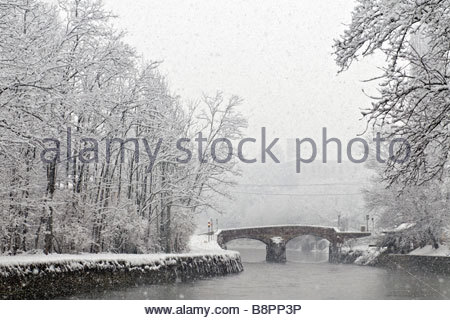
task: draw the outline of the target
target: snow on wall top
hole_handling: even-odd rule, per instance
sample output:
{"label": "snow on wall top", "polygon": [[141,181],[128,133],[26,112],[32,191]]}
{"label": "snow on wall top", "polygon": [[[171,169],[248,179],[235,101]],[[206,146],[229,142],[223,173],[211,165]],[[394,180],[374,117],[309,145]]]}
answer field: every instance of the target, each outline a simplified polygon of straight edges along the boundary
{"label": "snow on wall top", "polygon": [[239,257],[239,253],[235,251],[223,250],[214,239],[208,242],[206,236],[192,236],[190,243],[191,252],[179,254],[116,254],[112,253],[90,254],[86,253],[74,254],[51,254],[47,255],[41,254],[27,254],[12,256],[0,256],[0,268],[19,266],[28,266],[42,264],[48,265],[55,264],[75,264],[80,263],[87,264],[91,264],[114,263],[112,264],[124,263],[131,266],[145,265],[166,264],[177,258],[222,256],[228,258],[235,258]]}

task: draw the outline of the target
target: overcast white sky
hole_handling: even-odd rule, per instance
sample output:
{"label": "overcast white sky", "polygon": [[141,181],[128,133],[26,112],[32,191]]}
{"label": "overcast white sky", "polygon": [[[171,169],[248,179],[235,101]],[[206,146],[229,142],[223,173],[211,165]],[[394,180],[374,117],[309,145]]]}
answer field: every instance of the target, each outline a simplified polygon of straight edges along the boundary
{"label": "overcast white sky", "polygon": [[329,134],[345,140],[361,132],[364,127],[359,108],[369,106],[369,100],[361,91],[363,85],[360,81],[376,74],[376,68],[369,62],[359,63],[346,73],[337,75],[338,69],[331,54],[333,39],[338,37],[344,28],[343,23],[349,23],[354,0],[316,0],[312,1],[298,0],[232,0],[222,1],[200,0],[135,0],[131,1],[115,0],[104,0],[106,7],[120,16],[115,25],[128,31],[126,39],[133,46],[148,60],[164,60],[161,69],[162,73],[167,75],[171,89],[186,99],[197,99],[203,92],[210,93],[220,90],[227,94],[237,94],[245,100],[242,110],[249,118],[249,135],[258,135],[261,126],[266,126],[269,133],[282,138],[311,136],[318,138],[322,127],[328,127]]}
{"label": "overcast white sky", "polygon": [[[375,84],[364,84],[360,81],[377,75],[376,65],[380,65],[380,61],[375,59],[366,60],[355,65],[348,71],[339,75],[332,54],[333,40],[343,32],[345,23],[350,23],[354,0],[231,0],[223,1],[201,0],[104,0],[106,7],[120,16],[115,23],[118,28],[127,30],[126,41],[137,49],[142,56],[149,60],[163,60],[160,71],[167,76],[171,89],[187,100],[198,99],[203,92],[213,94],[219,89],[227,94],[237,94],[245,100],[241,110],[249,119],[248,135],[259,139],[260,127],[267,126],[268,138],[304,138],[308,136],[316,139],[320,155],[322,127],[327,127],[329,136],[339,137],[344,143],[363,131],[365,127],[365,121],[361,119],[360,107],[370,107],[370,101],[361,91],[362,87],[374,94]],[[263,207],[247,208],[246,214],[251,215],[253,209],[259,217],[270,217],[273,212],[269,209],[271,204],[277,205],[286,201],[293,208],[304,208],[305,204],[290,197],[244,195],[227,211],[240,213],[246,200],[261,203]],[[296,216],[300,213],[313,215],[317,212],[334,217],[334,210],[340,210],[351,215],[361,211],[361,197],[335,197],[330,200],[337,201],[333,207],[320,207],[322,202],[310,202],[319,207],[313,210],[295,210],[289,214]],[[358,192],[358,187],[331,186],[320,190],[312,189],[283,188],[280,192],[289,193],[304,192],[317,193]],[[359,165],[357,178],[345,177],[329,170],[327,176],[313,180],[339,181],[362,181],[364,166]],[[242,165],[244,172],[243,181],[253,181],[255,177],[246,170],[254,167]],[[305,183],[306,176],[298,175],[292,178],[299,183]],[[281,140],[276,147],[286,149],[286,140]],[[271,193],[273,189],[258,188],[256,192]],[[336,157],[333,151],[329,151],[329,159]],[[344,149],[343,161],[347,160]],[[295,165],[291,171],[295,176]],[[228,219],[235,219],[232,213]],[[288,179],[284,176],[277,180]],[[267,177],[271,181],[273,174]]]}

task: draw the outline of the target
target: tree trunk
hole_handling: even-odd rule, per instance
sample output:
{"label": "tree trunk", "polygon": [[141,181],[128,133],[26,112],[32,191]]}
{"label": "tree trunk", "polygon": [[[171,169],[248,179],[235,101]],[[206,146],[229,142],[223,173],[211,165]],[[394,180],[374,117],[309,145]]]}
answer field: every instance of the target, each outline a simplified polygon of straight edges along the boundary
{"label": "tree trunk", "polygon": [[[50,202],[48,215],[46,221],[46,227],[44,241],[44,253],[47,254],[51,253],[53,249],[53,206]],[[53,198],[56,187],[56,159],[51,163],[50,163],[47,169],[47,191],[48,199],[52,200]]]}

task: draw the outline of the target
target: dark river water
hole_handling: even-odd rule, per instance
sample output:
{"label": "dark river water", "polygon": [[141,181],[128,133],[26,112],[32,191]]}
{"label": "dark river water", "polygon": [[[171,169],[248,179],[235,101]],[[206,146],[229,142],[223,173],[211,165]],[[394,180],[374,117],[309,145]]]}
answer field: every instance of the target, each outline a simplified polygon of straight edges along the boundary
{"label": "dark river water", "polygon": [[70,297],[72,299],[294,299],[298,300],[309,299],[447,299],[450,295],[450,276],[412,274],[405,271],[389,271],[381,268],[365,267],[354,265],[328,264],[327,259],[327,253],[305,253],[300,251],[288,250],[287,255],[288,262],[284,264],[265,263],[265,249],[229,248],[241,252],[245,270],[240,274],[182,283],[142,286],[97,292]]}

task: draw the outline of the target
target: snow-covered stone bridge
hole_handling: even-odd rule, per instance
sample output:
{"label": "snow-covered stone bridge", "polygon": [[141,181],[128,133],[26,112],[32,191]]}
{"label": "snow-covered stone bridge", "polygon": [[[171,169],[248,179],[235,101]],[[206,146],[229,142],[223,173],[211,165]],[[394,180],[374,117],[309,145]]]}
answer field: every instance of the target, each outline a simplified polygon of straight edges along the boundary
{"label": "snow-covered stone bridge", "polygon": [[286,262],[286,244],[295,237],[306,235],[312,235],[326,239],[330,242],[329,249],[329,262],[335,262],[341,245],[346,239],[365,237],[371,234],[368,232],[342,232],[333,227],[298,225],[280,225],[278,226],[271,226],[251,227],[227,229],[222,229],[217,232],[217,242],[222,248],[226,248],[227,242],[237,239],[251,239],[260,241],[266,244],[266,260],[272,262]]}

